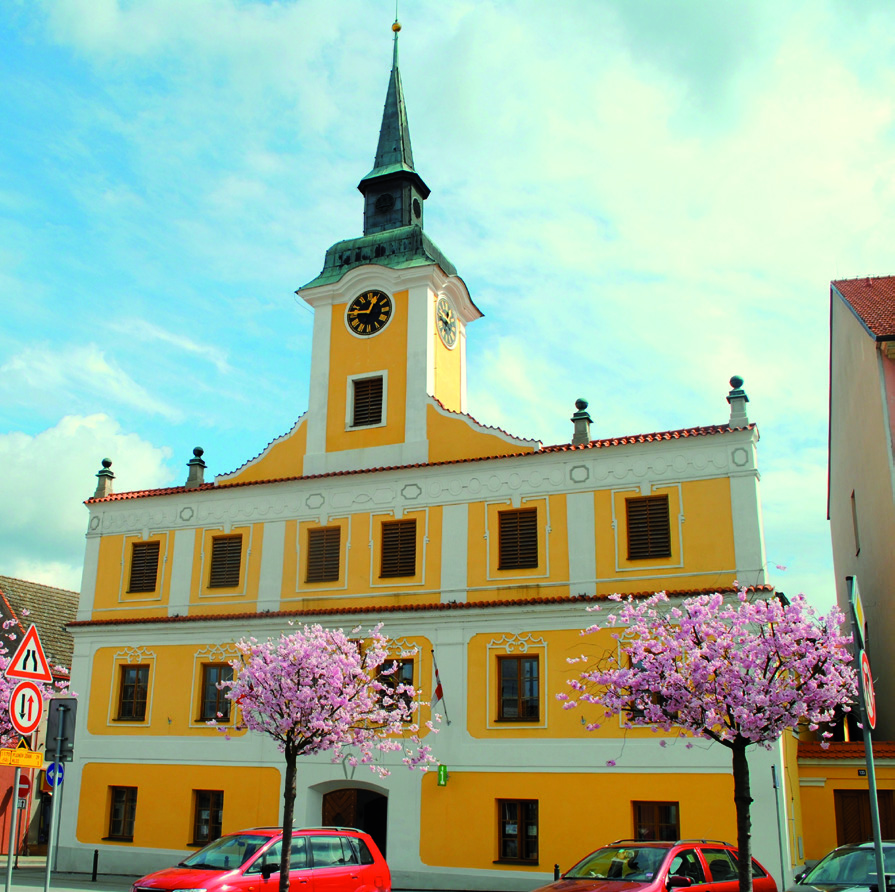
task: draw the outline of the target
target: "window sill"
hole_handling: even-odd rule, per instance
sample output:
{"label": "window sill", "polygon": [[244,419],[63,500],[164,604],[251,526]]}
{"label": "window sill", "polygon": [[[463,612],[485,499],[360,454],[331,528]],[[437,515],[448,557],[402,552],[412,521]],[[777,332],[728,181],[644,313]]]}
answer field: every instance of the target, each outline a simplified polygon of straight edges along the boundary
{"label": "window sill", "polygon": [[497,859],[492,862],[493,864],[533,866],[539,866],[539,862],[537,859],[533,860],[517,859]]}

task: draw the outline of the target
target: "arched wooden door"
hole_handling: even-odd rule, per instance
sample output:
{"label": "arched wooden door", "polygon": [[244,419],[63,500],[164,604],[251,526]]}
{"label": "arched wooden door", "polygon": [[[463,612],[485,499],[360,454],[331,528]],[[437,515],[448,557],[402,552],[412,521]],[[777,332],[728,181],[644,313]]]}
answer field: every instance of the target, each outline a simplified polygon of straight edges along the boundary
{"label": "arched wooden door", "polygon": [[324,794],[322,804],[322,824],[326,826],[336,826],[353,827],[367,832],[374,840],[384,856],[386,856],[387,826],[387,797],[366,789],[342,788]]}

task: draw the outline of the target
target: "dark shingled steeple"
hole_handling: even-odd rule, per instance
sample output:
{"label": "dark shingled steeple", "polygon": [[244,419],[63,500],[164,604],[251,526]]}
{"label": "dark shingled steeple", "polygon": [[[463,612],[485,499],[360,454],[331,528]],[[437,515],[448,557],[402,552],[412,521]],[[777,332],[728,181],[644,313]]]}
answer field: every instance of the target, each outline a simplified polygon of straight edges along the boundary
{"label": "dark shingled steeple", "polygon": [[396,21],[392,26],[394,34],[393,60],[373,169],[359,183],[358,188],[364,197],[364,236],[339,242],[328,249],[321,273],[301,290],[337,281],[351,268],[372,263],[397,269],[436,264],[448,275],[457,275],[456,269],[423,230],[423,203],[431,192],[414,168],[407,115],[398,62],[398,33],[402,26]]}

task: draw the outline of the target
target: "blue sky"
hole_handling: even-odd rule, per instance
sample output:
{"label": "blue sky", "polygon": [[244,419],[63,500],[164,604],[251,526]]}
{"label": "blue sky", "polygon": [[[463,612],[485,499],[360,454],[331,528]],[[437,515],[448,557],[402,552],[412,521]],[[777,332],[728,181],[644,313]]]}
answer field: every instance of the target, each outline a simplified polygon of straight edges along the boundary
{"label": "blue sky", "polygon": [[[767,552],[777,587],[827,608],[835,597],[825,505],[829,287],[831,279],[895,273],[895,9],[890,2],[665,2],[661,0],[402,0],[400,57],[416,166],[431,189],[425,229],[456,266],[485,317],[469,328],[469,407],[478,420],[548,444],[569,441],[575,398],[588,398],[597,438],[725,422],[730,375],[741,374],[757,424]],[[6,574],[78,589],[88,498],[103,456],[113,459],[117,491],[183,483],[193,445],[202,445],[211,474],[230,472],[288,429],[307,406],[312,313],[292,293],[319,273],[327,246],[362,232],[362,203],[356,185],[372,166],[391,58],[391,0],[52,0],[15,0],[0,5],[0,384],[0,568]]]}

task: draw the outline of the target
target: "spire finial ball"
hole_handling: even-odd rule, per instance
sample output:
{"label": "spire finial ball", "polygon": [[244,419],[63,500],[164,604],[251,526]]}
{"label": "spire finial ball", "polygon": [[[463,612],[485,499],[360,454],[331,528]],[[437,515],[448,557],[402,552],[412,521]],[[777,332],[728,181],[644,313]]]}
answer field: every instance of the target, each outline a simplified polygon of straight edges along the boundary
{"label": "spire finial ball", "polygon": [[734,375],[729,382],[734,389],[738,389],[742,388],[744,381],[742,377],[738,375]]}
{"label": "spire finial ball", "polygon": [[400,23],[396,20],[391,27],[392,27],[393,32],[397,32],[396,33],[400,31],[402,27]]}

